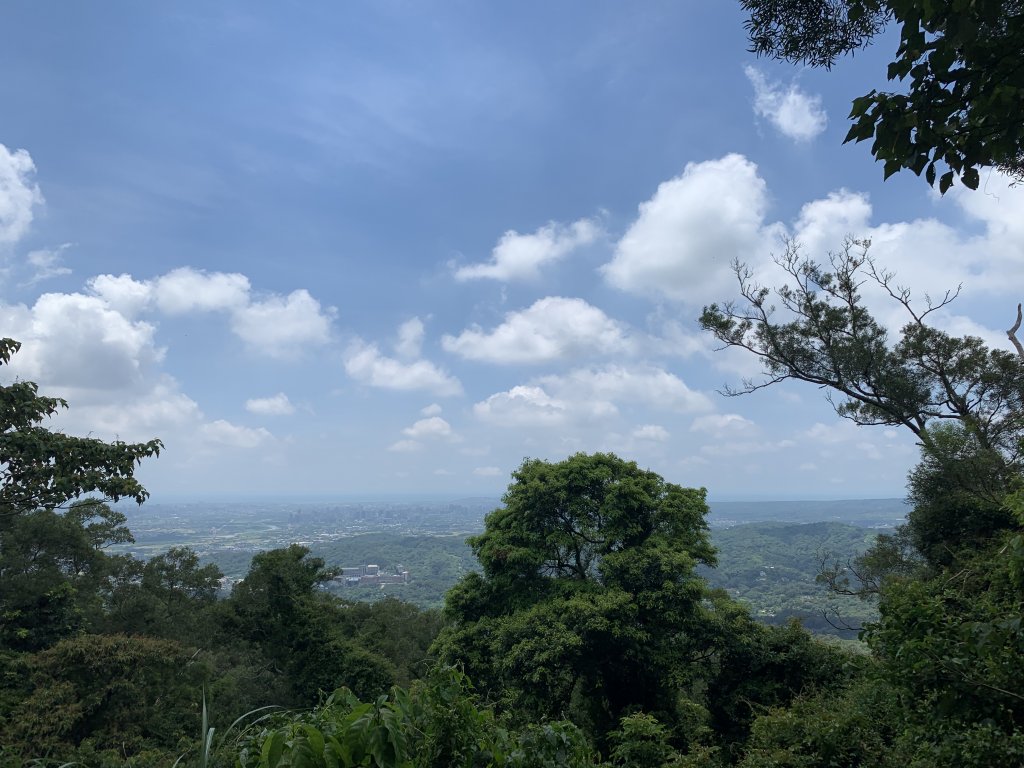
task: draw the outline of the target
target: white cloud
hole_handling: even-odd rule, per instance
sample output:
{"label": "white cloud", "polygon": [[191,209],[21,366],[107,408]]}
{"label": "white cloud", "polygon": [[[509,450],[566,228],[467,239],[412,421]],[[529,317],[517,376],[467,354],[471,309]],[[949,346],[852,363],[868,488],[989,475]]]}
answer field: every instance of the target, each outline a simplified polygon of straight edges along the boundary
{"label": "white cloud", "polygon": [[487,466],[483,467],[478,467],[473,470],[473,474],[482,477],[494,477],[501,476],[503,473],[500,468],[491,466]]}
{"label": "white cloud", "polygon": [[270,397],[250,399],[246,401],[245,406],[246,410],[254,414],[274,416],[279,415],[290,415],[296,410],[285,393],[278,393]]}
{"label": "white cloud", "polygon": [[447,351],[468,359],[504,364],[540,363],[576,357],[586,354],[626,354],[635,346],[624,327],[597,308],[578,298],[547,297],[537,301],[527,309],[506,314],[504,322],[489,333],[478,327],[467,329],[457,336],[444,335],[441,346]]}
{"label": "white cloud", "polygon": [[150,283],[137,281],[129,274],[122,274],[118,276],[107,274],[102,274],[91,278],[87,282],[87,287],[90,292],[103,300],[113,309],[128,317],[133,317],[146,308],[152,298],[152,287]]}
{"label": "white cloud", "polygon": [[161,311],[171,315],[202,311],[210,311],[240,309],[248,304],[250,286],[248,278],[239,273],[208,273],[188,267],[180,267],[154,280],[152,286],[152,294],[157,306]]}
{"label": "white cloud", "polygon": [[403,429],[403,433],[412,438],[438,438],[442,437],[446,438],[452,436],[452,430],[450,424],[442,418],[438,416],[433,416],[416,421],[411,427]]}
{"label": "white cloud", "polygon": [[635,439],[662,442],[667,442],[670,438],[670,434],[665,428],[659,425],[651,425],[649,424],[640,426],[633,431],[631,436]]}
{"label": "white cloud", "polygon": [[569,404],[551,397],[539,386],[516,386],[507,391],[494,394],[474,405],[473,411],[477,418],[485,422],[501,426],[556,426],[564,423],[569,413]]}
{"label": "white cloud", "polygon": [[43,393],[67,398],[71,407],[54,417],[54,426],[71,434],[88,434],[107,440],[145,441],[160,436],[168,446],[187,444],[198,438],[201,442],[246,446],[265,441],[269,433],[218,422],[206,425],[199,404],[181,391],[175,379],[161,370],[165,350],[156,345],[153,325],[121,315],[99,296],[92,295],[54,293],[41,295],[34,305],[0,305],[0,327],[24,344],[12,361],[10,372],[20,378],[37,382]]}
{"label": "white cloud", "polygon": [[772,125],[784,135],[797,142],[808,142],[824,131],[827,125],[827,116],[820,96],[807,94],[794,84],[784,88],[779,83],[771,82],[758,70],[750,65],[743,70],[754,89],[754,110],[757,115],[768,120]]}
{"label": "white cloud", "polygon": [[398,331],[398,339],[395,345],[395,352],[401,359],[414,359],[420,356],[425,331],[423,323],[417,316],[401,324]]}
{"label": "white cloud", "polygon": [[34,284],[50,278],[71,274],[72,270],[63,264],[63,252],[72,246],[68,242],[54,249],[32,250],[26,258],[34,273],[30,279],[28,284]]}
{"label": "white cloud", "polygon": [[668,298],[699,306],[710,298],[728,294],[735,279],[730,266],[735,259],[749,262],[770,246],[779,228],[762,226],[767,204],[766,184],[758,175],[756,165],[737,153],[718,160],[688,164],[682,175],[660,184],[653,197],[640,205],[638,217],[618,243],[612,260],[601,268],[604,278],[617,289],[652,298]]}
{"label": "white cloud", "polygon": [[651,366],[640,366],[633,368],[613,365],[597,369],[578,369],[561,376],[548,376],[537,379],[539,384],[557,397],[576,402],[592,411],[604,403],[603,409],[607,412],[615,410],[615,403],[635,403],[661,410],[692,413],[711,410],[713,406],[709,397],[701,392],[690,389],[680,378],[662,369]]}
{"label": "white cloud", "polygon": [[506,427],[547,427],[572,425],[588,427],[603,423],[619,415],[619,404],[679,412],[699,412],[712,409],[711,403],[705,394],[690,389],[681,379],[663,370],[650,366],[628,369],[621,366],[609,366],[601,369],[577,369],[564,375],[540,377],[533,382],[494,394],[473,406],[474,415],[483,422]]}
{"label": "white cloud", "polygon": [[463,390],[459,381],[429,361],[421,360],[406,363],[383,355],[376,345],[357,340],[351,344],[346,352],[344,362],[346,372],[351,378],[368,385],[381,388],[397,390],[426,390],[440,396],[449,396],[461,394]]}
{"label": "white cloud", "polygon": [[31,308],[21,305],[0,306],[0,324],[5,334],[22,341],[23,347],[11,369],[23,377],[53,387],[62,388],[64,395],[79,396],[85,389],[111,392],[137,389],[145,377],[146,371],[162,360],[165,351],[156,345],[153,326],[145,322],[129,320],[97,298],[80,294],[48,293],[39,297]]}
{"label": "white cloud", "polygon": [[442,408],[438,403],[433,403],[421,409],[420,413],[425,416],[434,416],[439,414],[442,412]]}
{"label": "white cloud", "polygon": [[200,434],[202,438],[209,442],[236,448],[244,448],[249,449],[258,447],[273,437],[270,432],[263,428],[252,428],[233,424],[223,419],[219,419],[200,426]]}
{"label": "white cloud", "polygon": [[323,345],[330,341],[331,322],[335,314],[334,308],[325,308],[304,289],[295,290],[286,296],[273,294],[259,300],[252,300],[250,282],[246,276],[238,273],[207,272],[189,267],[181,267],[149,281],[139,281],[127,274],[116,276],[105,274],[91,278],[87,283],[89,291],[125,316],[132,317],[148,309],[153,309],[172,316],[200,312],[225,312],[229,314],[231,331],[252,349],[268,357],[292,358],[304,347]]}
{"label": "white cloud", "polygon": [[839,249],[846,237],[867,237],[872,210],[868,195],[852,192],[843,188],[828,194],[825,198],[812,201],[803,205],[795,223],[796,238],[807,255],[821,256]]}
{"label": "white cloud", "polygon": [[[995,346],[1005,347],[1005,333],[956,314],[956,308],[978,296],[1008,296],[1008,308],[1016,304],[1019,284],[1024,283],[1024,217],[1024,190],[1010,187],[1008,178],[994,172],[987,182],[996,192],[954,192],[935,203],[948,212],[953,205],[975,225],[982,224],[980,233],[971,234],[934,217],[872,224],[872,208],[866,195],[841,190],[804,205],[797,220],[794,235],[808,257],[822,261],[830,250],[838,250],[847,234],[871,241],[870,254],[882,270],[896,271],[895,284],[910,286],[915,307],[924,308],[926,297],[941,298],[947,291],[963,284],[964,292],[959,302],[930,316],[933,324],[953,334],[970,333]],[[869,281],[860,289],[865,302],[875,317],[892,331],[897,331],[910,319],[902,308]]]}
{"label": "white cloud", "polygon": [[539,278],[541,267],[564,257],[577,248],[593,243],[601,233],[601,228],[594,220],[582,219],[568,226],[563,226],[552,222],[531,234],[521,234],[513,230],[507,231],[495,247],[490,262],[465,266],[456,270],[455,279],[461,281],[484,278],[506,281],[517,280],[533,280]]}
{"label": "white cloud", "polygon": [[254,350],[275,357],[291,357],[300,347],[326,344],[330,338],[332,309],[323,310],[319,302],[304,289],[292,291],[287,297],[272,296],[262,301],[251,303],[236,310],[232,317],[232,330]]}
{"label": "white cloud", "polygon": [[35,168],[32,158],[26,150],[19,149],[12,152],[4,145],[0,143],[0,244],[17,242],[28,230],[34,217],[34,208],[44,203],[40,189],[33,180]]}

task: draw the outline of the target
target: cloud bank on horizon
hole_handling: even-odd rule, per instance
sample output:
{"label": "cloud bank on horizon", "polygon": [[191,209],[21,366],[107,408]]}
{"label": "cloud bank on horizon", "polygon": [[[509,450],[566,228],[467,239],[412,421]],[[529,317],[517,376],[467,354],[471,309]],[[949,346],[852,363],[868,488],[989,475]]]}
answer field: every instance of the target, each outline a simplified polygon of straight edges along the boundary
{"label": "cloud bank on horizon", "polygon": [[[515,45],[484,54],[471,40],[487,18],[446,19],[443,73],[420,84],[415,62],[352,54],[365,71],[344,75],[334,96],[351,105],[350,113],[322,112],[334,102],[297,86],[343,68],[345,58],[311,25],[278,62],[281,109],[294,113],[302,134],[283,137],[255,82],[238,86],[237,103],[263,120],[251,127],[196,111],[191,130],[209,145],[210,159],[191,157],[196,145],[169,148],[190,161],[167,171],[162,185],[134,175],[162,160],[160,136],[133,135],[129,152],[102,132],[116,118],[141,126],[159,115],[157,104],[106,102],[109,113],[97,116],[71,100],[104,160],[84,173],[64,138],[27,119],[0,140],[0,329],[24,344],[8,372],[70,400],[59,428],[109,439],[164,439],[168,451],[141,471],[154,494],[471,492],[500,490],[525,455],[558,459],[576,451],[613,450],[684,484],[707,486],[718,498],[897,495],[917,453],[909,437],[893,430],[859,428],[837,419],[816,391],[788,385],[737,400],[716,394],[723,383],[759,373],[749,358],[715,351],[695,327],[702,305],[735,295],[734,261],[743,261],[770,281],[783,238],[794,238],[809,255],[824,257],[850,236],[872,240],[872,254],[922,298],[964,284],[963,296],[935,318],[944,328],[1005,346],[1000,324],[1024,282],[1024,192],[993,172],[977,194],[958,189],[940,200],[914,179],[896,195],[843,156],[827,112],[842,106],[757,66],[736,46],[714,95],[700,107],[728,127],[710,141],[697,116],[684,143],[671,138],[694,104],[648,103],[653,95],[704,88],[686,77],[647,79],[648,95],[635,87],[673,47],[622,9],[602,7],[654,41],[610,59],[612,28],[591,22],[567,38],[578,59],[568,63],[552,49],[532,57]],[[23,45],[2,55],[33,62],[49,76],[110,96],[101,64],[73,72],[69,62],[41,62]],[[197,47],[258,41],[272,20],[245,11],[250,28],[215,20]],[[239,83],[234,65],[209,57],[214,77],[197,85],[199,103],[220,104],[223,82]],[[455,86],[475,82],[456,63],[474,63],[516,108]],[[454,114],[477,117],[478,137],[415,95],[426,86]],[[882,296],[867,295],[872,308],[894,329],[903,321]],[[420,40],[411,20],[389,18],[397,35]],[[628,118],[655,108],[662,131]],[[575,104],[562,98],[585,87],[601,96]],[[30,99],[28,87],[8,86],[8,104]],[[185,93],[168,84],[164,97],[188,110]],[[42,22],[37,10],[16,19],[25,28]],[[721,39],[737,37],[723,13]],[[310,114],[321,114],[315,136],[309,135]]]}

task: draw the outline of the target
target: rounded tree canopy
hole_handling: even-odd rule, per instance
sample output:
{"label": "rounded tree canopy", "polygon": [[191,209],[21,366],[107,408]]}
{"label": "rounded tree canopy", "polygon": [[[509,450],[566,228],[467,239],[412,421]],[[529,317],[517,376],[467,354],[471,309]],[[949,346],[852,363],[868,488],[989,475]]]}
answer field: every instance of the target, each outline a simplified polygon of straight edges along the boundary
{"label": "rounded tree canopy", "polygon": [[556,464],[537,459],[527,459],[513,474],[513,481],[503,498],[504,505],[487,516],[485,532],[469,541],[488,578],[513,577],[519,579],[571,579],[604,583],[611,577],[603,561],[614,554],[659,540],[685,550],[695,561],[713,565],[714,552],[707,535],[705,489],[685,488],[665,481],[661,476],[611,454],[577,454]]}
{"label": "rounded tree canopy", "polygon": [[462,665],[481,689],[515,702],[520,708],[555,718],[582,706],[578,714],[598,734],[607,732],[628,711],[671,713],[675,708],[680,674],[702,643],[702,603],[707,588],[696,572],[697,563],[715,563],[704,517],[708,510],[705,489],[683,488],[612,454],[579,454],[555,463],[529,458],[516,470],[501,507],[487,516],[484,533],[469,540],[483,571],[467,575],[447,594],[445,611],[451,622],[439,636],[434,652],[445,662]]}

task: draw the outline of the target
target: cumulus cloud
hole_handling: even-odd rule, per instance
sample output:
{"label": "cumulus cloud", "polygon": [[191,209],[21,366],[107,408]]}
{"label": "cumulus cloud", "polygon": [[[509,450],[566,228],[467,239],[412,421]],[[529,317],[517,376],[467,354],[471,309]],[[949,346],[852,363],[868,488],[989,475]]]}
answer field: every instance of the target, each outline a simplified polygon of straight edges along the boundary
{"label": "cumulus cloud", "polygon": [[350,377],[369,386],[403,391],[426,390],[440,396],[454,396],[462,393],[462,385],[458,380],[427,360],[417,360],[410,362],[405,362],[383,355],[375,344],[369,344],[357,339],[348,348],[344,357],[345,370]]}
{"label": "cumulus cloud", "polygon": [[118,276],[103,274],[90,278],[87,282],[87,287],[90,292],[100,298],[113,309],[128,317],[134,317],[147,307],[152,297],[152,287],[150,283],[136,280],[130,275],[124,273]]}
{"label": "cumulus cloud", "polygon": [[34,216],[34,209],[44,202],[41,192],[34,180],[35,166],[30,154],[24,148],[12,151],[0,143],[0,244],[17,242],[28,231]]}
{"label": "cumulus cloud", "polygon": [[442,412],[442,408],[438,403],[433,403],[420,410],[421,415],[428,416],[434,416],[439,414]]}
{"label": "cumulus cloud", "polygon": [[403,434],[415,439],[432,438],[447,438],[452,436],[452,429],[449,423],[439,416],[432,416],[417,421],[411,426],[403,430]]}
{"label": "cumulus cloud", "polygon": [[541,267],[561,259],[576,249],[594,242],[601,233],[601,228],[594,220],[582,219],[566,226],[552,222],[531,234],[521,234],[513,230],[506,231],[495,247],[489,262],[463,266],[455,271],[455,279],[461,281],[486,278],[504,281],[539,279]]}
{"label": "cumulus cloud", "polygon": [[249,449],[258,447],[273,437],[265,428],[252,428],[233,424],[221,418],[200,427],[200,435],[208,442],[231,447]]}
{"label": "cumulus cloud", "polygon": [[569,413],[570,403],[552,398],[544,389],[538,386],[516,386],[507,391],[494,394],[473,406],[473,411],[476,417],[485,422],[501,426],[556,426],[564,423]]}
{"label": "cumulus cloud", "polygon": [[600,368],[578,369],[564,375],[540,377],[537,383],[556,396],[587,403],[590,409],[602,403],[609,412],[616,409],[616,403],[627,404],[640,404],[654,409],[688,413],[696,413],[711,410],[713,406],[709,397],[702,392],[691,389],[677,376],[657,367],[646,365],[629,368],[617,365]]}
{"label": "cumulus cloud", "polygon": [[79,394],[83,390],[122,391],[134,389],[143,379],[147,370],[163,359],[164,350],[156,345],[154,336],[155,328],[151,324],[126,318],[95,297],[78,294],[48,293],[39,297],[32,307],[17,305],[0,306],[0,324],[6,335],[19,339],[24,345],[11,368],[20,376]]}
{"label": "cumulus cloud", "polygon": [[125,316],[132,317],[151,309],[171,316],[204,312],[223,312],[228,313],[231,331],[250,348],[266,356],[285,359],[293,357],[306,347],[323,345],[330,340],[330,330],[335,311],[332,307],[325,308],[304,289],[295,290],[286,296],[273,294],[261,299],[253,299],[249,279],[240,273],[207,272],[184,266],[149,281],[140,281],[127,274],[117,276],[106,274],[95,276],[86,284],[91,293]]}
{"label": "cumulus cloud", "polygon": [[273,296],[265,300],[251,303],[235,311],[232,317],[232,328],[239,337],[254,349],[274,357],[291,357],[300,347],[322,345],[329,341],[332,311],[324,309],[304,288],[291,292],[287,297]]}
{"label": "cumulus cloud", "polygon": [[106,440],[145,441],[159,435],[169,446],[192,443],[194,448],[213,445],[247,448],[262,444],[271,438],[268,431],[241,427],[222,420],[208,422],[197,402],[181,391],[177,381],[161,369],[165,350],[156,344],[154,325],[124,316],[97,295],[51,293],[40,296],[33,305],[0,305],[0,327],[24,345],[12,361],[9,372],[23,379],[37,382],[42,392],[67,398],[72,408],[58,413],[54,420],[55,426],[74,434],[90,434]]}
{"label": "cumulus cloud", "polygon": [[[956,314],[958,307],[978,296],[1008,296],[1008,306],[1016,304],[1019,285],[1024,281],[1024,190],[1011,187],[1009,178],[994,172],[987,181],[990,192],[954,192],[935,203],[938,208],[966,216],[974,229],[967,232],[933,216],[906,221],[873,223],[873,209],[867,196],[843,189],[803,206],[794,227],[794,235],[806,255],[820,261],[839,248],[848,234],[871,242],[869,253],[882,269],[896,271],[895,283],[910,286],[915,307],[924,307],[927,297],[940,298],[949,290],[964,285],[962,299],[930,317],[931,323],[953,334],[970,333],[995,346],[1005,347],[1005,334]],[[882,291],[868,282],[861,291],[868,309],[884,324],[895,332],[909,319],[905,312]]]}
{"label": "cumulus cloud", "polygon": [[294,413],[295,409],[288,397],[285,393],[278,393],[270,397],[262,398],[253,398],[246,401],[245,406],[246,410],[254,414],[271,416],[288,415]]}
{"label": "cumulus cloud", "polygon": [[159,310],[171,315],[184,314],[200,311],[212,311],[238,309],[248,304],[250,287],[248,278],[239,273],[208,273],[187,266],[173,270],[152,282],[152,296]]}
{"label": "cumulus cloud", "polygon": [[[158,436],[168,445],[175,443],[175,437],[182,435],[190,436],[202,425],[204,417],[198,403],[180,390],[176,381],[165,373],[157,376],[137,393],[123,393],[115,399],[107,397],[76,398],[71,401],[71,408],[58,417],[61,424],[73,432],[86,433],[106,439],[114,438],[130,441],[145,441]],[[67,390],[57,390],[67,395]]]}
{"label": "cumulus cloud", "polygon": [[665,428],[659,425],[643,425],[634,429],[631,435],[634,439],[661,442],[667,442],[670,438],[670,434]]}
{"label": "cumulus cloud", "polygon": [[401,359],[414,359],[420,356],[423,341],[425,333],[424,324],[417,316],[401,324],[398,330],[398,338],[395,345],[395,352]]}
{"label": "cumulus cloud", "polygon": [[474,405],[473,414],[483,422],[506,427],[542,427],[596,424],[619,415],[621,406],[634,406],[686,413],[710,410],[711,402],[707,396],[691,389],[677,376],[652,366],[640,366],[631,370],[619,365],[596,369],[578,369],[563,375],[550,375],[490,396]]}
{"label": "cumulus cloud", "polygon": [[808,142],[824,131],[827,125],[827,116],[820,96],[807,94],[794,84],[784,87],[780,83],[770,82],[758,69],[748,65],[744,71],[754,90],[754,111],[758,116],[768,120],[775,128],[788,138],[798,142]]}
{"label": "cumulus cloud", "polygon": [[866,195],[849,191],[844,188],[830,193],[826,197],[806,203],[802,207],[795,223],[795,236],[808,255],[817,254],[824,255],[839,248],[847,236],[865,237],[870,225],[872,209],[869,199]]}
{"label": "cumulus cloud", "polygon": [[503,323],[489,332],[475,326],[456,336],[444,335],[442,345],[445,350],[467,359],[503,364],[540,363],[574,358],[587,354],[615,354],[628,353],[635,346],[623,325],[608,317],[603,311],[578,298],[547,297],[537,301],[528,309],[507,313]]}
{"label": "cumulus cloud", "polygon": [[456,443],[459,439],[455,434],[447,421],[437,416],[431,416],[416,421],[416,422],[402,431],[406,438],[398,441],[389,446],[389,450],[397,452],[411,452],[420,450],[423,446],[423,441],[440,440],[445,440]]}
{"label": "cumulus cloud", "polygon": [[698,306],[728,291],[734,279],[730,267],[733,260],[750,261],[770,244],[780,230],[776,227],[764,228],[763,221],[767,207],[767,189],[754,164],[739,154],[731,154],[718,160],[688,164],[681,175],[660,184],[652,198],[640,205],[638,216],[617,245],[612,260],[601,268],[604,278],[616,288],[650,298],[668,298]]}

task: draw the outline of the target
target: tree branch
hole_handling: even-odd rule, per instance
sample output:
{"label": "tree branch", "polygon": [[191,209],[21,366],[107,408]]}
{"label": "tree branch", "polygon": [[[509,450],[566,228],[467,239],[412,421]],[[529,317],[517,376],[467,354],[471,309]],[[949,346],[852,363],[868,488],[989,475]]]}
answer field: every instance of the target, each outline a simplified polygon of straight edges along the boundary
{"label": "tree branch", "polygon": [[1016,349],[1019,356],[1024,360],[1024,345],[1016,338],[1016,332],[1020,329],[1022,322],[1022,304],[1018,302],[1016,322],[1007,332],[1008,337]]}

